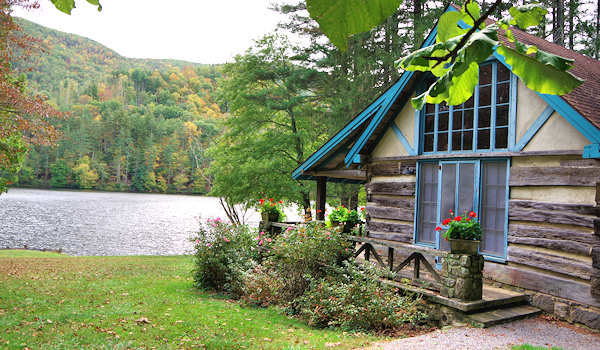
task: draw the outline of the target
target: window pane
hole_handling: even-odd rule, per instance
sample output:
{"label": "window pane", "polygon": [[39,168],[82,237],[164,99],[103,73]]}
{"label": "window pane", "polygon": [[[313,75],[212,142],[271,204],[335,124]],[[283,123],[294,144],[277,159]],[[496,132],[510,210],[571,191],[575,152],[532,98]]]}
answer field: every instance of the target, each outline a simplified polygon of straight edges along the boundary
{"label": "window pane", "polygon": [[480,67],[480,71],[479,82],[480,85],[491,84],[492,80],[492,65],[490,64],[486,64],[488,65],[483,65]]}
{"label": "window pane", "polygon": [[499,149],[502,148],[507,148],[508,138],[508,130],[507,126],[502,128],[496,128],[495,144],[495,148]]}
{"label": "window pane", "polygon": [[502,83],[497,85],[497,103],[501,104],[502,103],[508,103],[509,101],[509,84],[507,81],[506,83]]}
{"label": "window pane", "polygon": [[[456,212],[455,204],[456,198],[456,164],[442,164],[442,188],[440,208],[440,220],[450,217],[449,210]],[[446,241],[440,238],[440,248],[446,250],[449,248]]]}
{"label": "window pane", "polygon": [[473,163],[460,163],[459,168],[459,186],[457,215],[464,215],[466,212],[467,214],[473,209],[474,199],[474,182],[475,184],[474,175],[474,169],[475,167]]}
{"label": "window pane", "polygon": [[497,81],[499,82],[504,81],[508,81],[510,78],[510,72],[502,63],[498,63],[497,66]]}
{"label": "window pane", "polygon": [[480,219],[483,234],[480,249],[483,252],[498,256],[504,256],[504,225],[506,218],[506,161],[487,161],[482,163],[483,168],[482,175],[482,191]]}
{"label": "window pane", "polygon": [[487,107],[489,108],[481,108],[479,109],[478,120],[478,128],[488,127],[490,126],[491,116],[491,108]]}
{"label": "window pane", "polygon": [[427,115],[425,118],[425,132],[432,132],[434,131],[434,127],[435,115]]}
{"label": "window pane", "polygon": [[437,151],[439,152],[442,151],[447,151],[448,149],[448,133],[443,132],[445,133],[440,133],[439,132],[437,141],[438,141],[437,147]]}
{"label": "window pane", "polygon": [[463,133],[463,150],[472,150],[473,148],[473,132],[471,131],[466,131],[464,132]]}
{"label": "window pane", "polygon": [[474,113],[472,109],[470,110],[465,110],[464,113],[464,127],[465,129],[469,129],[473,128],[473,123]]}
{"label": "window pane", "polygon": [[458,132],[453,132],[452,137],[452,141],[451,150],[461,150],[463,149],[461,143],[461,133],[460,131]]}
{"label": "window pane", "polygon": [[462,129],[462,111],[454,111],[453,114],[453,118],[452,129],[454,130],[458,130]]}
{"label": "window pane", "polygon": [[509,112],[508,107],[507,105],[503,106],[498,106],[496,109],[496,126],[508,126],[508,116]]}
{"label": "window pane", "polygon": [[490,147],[490,131],[489,129],[486,129],[482,130],[478,130],[477,145],[477,149],[489,149]]}
{"label": "window pane", "polygon": [[479,106],[489,106],[491,103],[491,86],[486,86],[484,87],[480,87],[479,90]]}
{"label": "window pane", "polygon": [[435,105],[433,104],[426,104],[425,111],[426,114],[434,113],[435,111]]}
{"label": "window pane", "polygon": [[425,134],[424,137],[424,147],[423,151],[426,152],[433,152],[434,135],[432,134]]}
{"label": "window pane", "polygon": [[419,231],[417,234],[417,241],[434,244],[436,239],[435,232],[435,228],[437,225],[437,209],[438,179],[438,163],[422,163],[420,167],[419,180],[419,186],[421,190],[418,195],[419,201],[418,207],[419,213]]}
{"label": "window pane", "polygon": [[448,114],[447,112],[445,113],[440,113],[438,119],[438,131],[447,131],[449,122],[448,119]]}
{"label": "window pane", "polygon": [[464,104],[464,108],[473,108],[474,102],[474,96],[471,96]]}

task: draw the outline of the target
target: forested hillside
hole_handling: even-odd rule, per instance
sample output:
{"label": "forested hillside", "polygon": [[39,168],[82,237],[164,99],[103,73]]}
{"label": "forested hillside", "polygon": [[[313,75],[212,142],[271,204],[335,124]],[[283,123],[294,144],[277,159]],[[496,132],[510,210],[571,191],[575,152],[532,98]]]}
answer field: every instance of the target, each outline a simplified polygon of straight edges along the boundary
{"label": "forested hillside", "polygon": [[207,164],[204,152],[210,140],[218,134],[220,122],[224,115],[215,100],[216,80],[220,75],[218,66],[170,60],[128,59],[90,39],[49,29],[22,19],[17,20],[26,33],[40,40],[46,52],[36,55],[26,62],[14,62],[15,69],[25,75],[29,90],[48,96],[51,104],[66,113],[64,120],[56,122],[61,134],[58,144],[52,147],[38,146],[31,148],[18,179],[18,184],[24,186],[155,192],[181,192],[206,193],[210,186],[210,178],[203,171]]}

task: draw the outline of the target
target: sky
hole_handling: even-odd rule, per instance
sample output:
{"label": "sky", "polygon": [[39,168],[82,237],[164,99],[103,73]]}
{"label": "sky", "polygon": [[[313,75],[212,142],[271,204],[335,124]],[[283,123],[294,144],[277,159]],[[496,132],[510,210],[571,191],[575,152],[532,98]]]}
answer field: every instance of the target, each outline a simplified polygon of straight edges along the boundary
{"label": "sky", "polygon": [[275,30],[278,22],[282,19],[281,15],[269,9],[272,0],[99,0],[103,8],[101,12],[94,6],[83,0],[76,0],[76,7],[70,16],[55,9],[49,0],[39,0],[40,9],[28,11],[16,9],[13,14],[47,27],[93,39],[127,57],[138,58],[164,58],[177,59],[200,63],[218,63],[231,62],[236,54],[241,54],[252,45],[253,41]]}

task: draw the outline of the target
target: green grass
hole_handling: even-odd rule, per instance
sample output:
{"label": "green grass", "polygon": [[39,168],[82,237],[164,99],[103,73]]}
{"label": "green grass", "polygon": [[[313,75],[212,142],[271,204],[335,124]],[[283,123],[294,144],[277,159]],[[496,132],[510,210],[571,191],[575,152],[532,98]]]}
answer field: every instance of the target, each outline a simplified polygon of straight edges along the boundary
{"label": "green grass", "polygon": [[548,348],[550,347],[533,346],[529,344],[524,344],[522,345],[514,346],[513,345],[512,350],[564,350],[561,348],[554,347]]}
{"label": "green grass", "polygon": [[355,334],[334,330],[315,329],[282,314],[279,310],[246,307],[220,296],[199,291],[193,287],[190,271],[193,267],[191,257],[62,257],[23,257],[25,253],[48,256],[40,252],[14,251],[1,251],[0,263],[0,348],[17,349],[29,348],[60,349],[86,348],[103,349],[147,348],[174,349],[186,348],[227,349],[315,349],[326,348],[327,343],[342,343],[334,349],[349,349],[364,346],[370,342],[383,339],[363,334]]}
{"label": "green grass", "polygon": [[33,250],[29,250],[17,249],[12,250],[0,249],[0,258],[7,257],[66,257],[70,255],[56,253],[58,252],[45,252]]}

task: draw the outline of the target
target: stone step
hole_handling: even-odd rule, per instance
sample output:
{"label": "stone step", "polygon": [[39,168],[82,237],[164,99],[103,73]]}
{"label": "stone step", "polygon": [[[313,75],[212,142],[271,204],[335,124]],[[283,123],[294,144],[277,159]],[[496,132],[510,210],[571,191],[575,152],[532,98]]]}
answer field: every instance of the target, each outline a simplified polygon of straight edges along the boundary
{"label": "stone step", "polygon": [[541,309],[528,305],[517,305],[519,306],[514,306],[477,313],[467,315],[466,318],[473,326],[477,327],[486,328],[495,325],[512,321],[537,315],[541,313]]}

